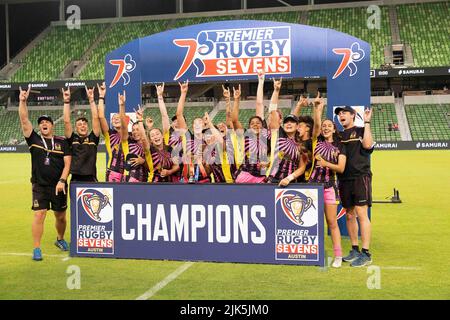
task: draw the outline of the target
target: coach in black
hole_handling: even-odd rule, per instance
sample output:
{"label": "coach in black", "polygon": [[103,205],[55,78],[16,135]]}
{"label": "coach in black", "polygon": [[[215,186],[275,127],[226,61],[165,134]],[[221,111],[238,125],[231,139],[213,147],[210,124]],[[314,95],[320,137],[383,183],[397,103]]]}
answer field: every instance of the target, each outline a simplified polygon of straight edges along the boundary
{"label": "coach in black", "polygon": [[[372,112],[371,108],[366,109],[364,113],[364,127],[356,127],[354,122],[356,114],[355,110],[349,106],[335,108],[335,113],[344,129],[341,135],[342,142],[346,147],[346,155],[347,159],[345,169],[342,174],[338,174],[339,186],[339,192],[342,205],[346,211],[346,217],[347,227],[351,242],[352,248],[348,256],[343,257],[343,261],[351,262],[351,266],[358,267],[369,265],[372,261],[369,251],[371,232],[371,223],[368,217],[368,207],[372,205],[371,184],[372,175],[370,167],[370,156],[373,151],[374,144],[371,132],[370,123]],[[362,250],[359,252],[358,239],[358,220],[361,231]]]}
{"label": "coach in black", "polygon": [[38,117],[38,123],[40,135],[36,133],[29,119],[27,106],[26,102],[30,92],[31,86],[29,86],[27,91],[20,89],[19,100],[19,114],[22,130],[30,150],[32,162],[32,175],[31,179],[32,187],[32,209],[34,212],[34,219],[32,225],[32,234],[34,243],[33,260],[37,261],[42,260],[42,253],[40,247],[40,243],[42,238],[46,214],[49,209],[53,210],[55,215],[56,221],[57,238],[55,245],[63,251],[68,251],[68,244],[64,239],[64,235],[66,227],[67,187],[66,181],[69,174],[71,160],[70,149],[66,140],[62,137],[57,137],[53,135],[53,121],[51,117],[45,115]]}
{"label": "coach in black", "polygon": [[92,130],[89,134],[89,128],[88,119],[85,117],[78,117],[75,121],[75,132],[73,131],[70,113],[70,87],[67,90],[61,89],[64,101],[64,114],[65,136],[72,149],[72,159],[70,171],[71,175],[71,182],[75,181],[96,182],[97,180],[96,170],[97,152],[97,148],[99,143],[100,125],[97,108],[94,99],[94,88],[90,89],[86,87],[86,91],[90,105],[92,120]]}

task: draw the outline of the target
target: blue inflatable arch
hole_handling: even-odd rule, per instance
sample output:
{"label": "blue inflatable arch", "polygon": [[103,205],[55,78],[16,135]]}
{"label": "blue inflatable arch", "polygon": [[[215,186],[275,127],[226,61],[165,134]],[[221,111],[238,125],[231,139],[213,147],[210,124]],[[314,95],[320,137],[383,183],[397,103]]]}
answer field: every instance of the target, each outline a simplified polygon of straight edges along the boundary
{"label": "blue inflatable arch", "polygon": [[234,20],[194,25],[167,31],[134,40],[108,53],[105,60],[105,81],[108,89],[106,97],[107,113],[117,112],[117,92],[127,91],[127,112],[131,112],[141,101],[141,87],[145,83],[175,82],[189,80],[189,82],[218,82],[250,80],[257,79],[257,70],[263,68],[267,77],[282,77],[286,79],[327,77],[327,117],[333,118],[333,107],[347,105],[355,107],[361,113],[364,107],[370,105],[370,45],[360,39],[334,30],[295,24],[268,21]]}

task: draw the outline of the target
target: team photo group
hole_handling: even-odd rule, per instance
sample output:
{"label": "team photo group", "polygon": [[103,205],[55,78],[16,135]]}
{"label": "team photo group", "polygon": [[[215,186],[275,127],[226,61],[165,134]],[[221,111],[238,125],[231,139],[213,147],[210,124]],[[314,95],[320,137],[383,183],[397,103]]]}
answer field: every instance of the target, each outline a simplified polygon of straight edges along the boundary
{"label": "team photo group", "polygon": [[[30,150],[32,163],[32,208],[34,215],[32,224],[33,248],[33,260],[42,261],[41,241],[47,210],[54,210],[57,237],[55,245],[64,251],[69,251],[69,245],[65,240],[68,182],[97,182],[97,150],[102,134],[104,139],[107,152],[106,183],[270,183],[285,187],[293,183],[318,183],[324,186],[324,213],[331,235],[334,257],[332,267],[338,268],[346,261],[353,267],[362,267],[371,264],[372,258],[369,252],[371,229],[368,210],[372,203],[370,157],[374,147],[370,124],[372,109],[368,108],[363,112],[364,127],[355,126],[356,111],[350,106],[336,108],[334,112],[344,131],[340,131],[332,119],[323,119],[325,102],[320,93],[310,100],[302,95],[291,114],[283,115],[278,106],[282,80],[271,79],[273,90],[269,106],[264,106],[263,93],[265,74],[259,70],[255,114],[245,123],[241,123],[239,116],[241,93],[240,83],[229,87],[222,86],[226,110],[226,121],[214,124],[207,113],[199,115],[189,124],[183,114],[189,87],[189,81],[179,83],[180,94],[175,116],[169,117],[164,100],[164,83],[155,85],[162,127],[156,127],[154,119],[144,116],[144,108],[136,105],[134,118],[125,113],[126,91],[118,94],[116,106],[109,106],[110,110],[118,110],[108,120],[105,115],[105,103],[106,87],[104,83],[92,88],[85,87],[90,106],[91,124],[85,115],[72,120],[71,87],[60,89],[64,104],[64,137],[56,136],[54,132],[54,121],[49,115],[42,115],[37,120],[35,129],[28,115],[27,102],[31,88],[20,90],[19,115],[23,133]],[[343,257],[340,232],[337,221],[337,209],[340,202],[345,209],[347,228],[351,244],[350,252]],[[301,110],[312,104],[313,116],[301,115]],[[362,237],[359,246],[358,231]]]}

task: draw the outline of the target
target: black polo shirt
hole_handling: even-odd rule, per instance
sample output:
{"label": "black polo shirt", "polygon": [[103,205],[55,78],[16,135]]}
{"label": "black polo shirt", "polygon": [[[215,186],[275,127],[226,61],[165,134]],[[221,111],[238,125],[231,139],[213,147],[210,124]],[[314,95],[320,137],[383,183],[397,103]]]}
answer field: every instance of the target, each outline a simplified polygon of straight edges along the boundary
{"label": "black polo shirt", "polygon": [[70,173],[73,175],[92,176],[96,177],[96,171],[97,149],[100,139],[92,131],[89,135],[85,137],[80,137],[77,133],[73,132],[71,137],[67,140],[72,149],[72,159]]}
{"label": "black polo shirt", "polygon": [[344,172],[342,174],[338,174],[338,180],[353,180],[360,176],[367,175],[371,175],[370,162],[370,155],[373,151],[373,147],[370,149],[365,149],[362,144],[362,140],[364,135],[364,128],[355,126],[340,132],[341,138],[341,143],[345,145],[346,155],[346,164]]}
{"label": "black polo shirt", "polygon": [[32,162],[32,171],[31,182],[34,183],[45,186],[56,186],[60,178],[64,168],[64,156],[71,155],[69,146],[66,139],[64,137],[54,136],[53,139],[44,139],[33,130],[29,138],[25,138],[30,150]]}

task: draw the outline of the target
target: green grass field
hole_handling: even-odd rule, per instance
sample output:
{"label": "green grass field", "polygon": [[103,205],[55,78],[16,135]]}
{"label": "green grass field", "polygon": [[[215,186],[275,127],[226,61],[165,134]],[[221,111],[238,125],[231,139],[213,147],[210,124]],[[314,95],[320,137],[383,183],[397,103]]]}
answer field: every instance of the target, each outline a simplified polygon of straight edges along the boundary
{"label": "green grass field", "polygon": [[[239,300],[254,299],[276,300],[287,299],[450,299],[450,211],[448,203],[450,191],[450,151],[378,151],[373,154],[373,198],[380,200],[391,195],[394,187],[400,190],[402,204],[373,204],[373,232],[371,249],[374,268],[353,269],[346,264],[340,269],[322,268],[316,267],[196,262],[178,277],[153,295],[150,299],[235,299]],[[42,247],[45,261],[35,262],[31,260],[32,243],[31,236],[31,187],[29,180],[31,163],[29,154],[0,154],[0,165],[4,168],[0,174],[1,213],[0,218],[0,299],[136,299],[187,262],[166,261],[78,258],[70,258],[53,245],[56,236],[53,213],[48,213]],[[71,266],[78,266],[81,273],[81,288],[70,290],[67,286]],[[380,289],[368,289],[368,284],[378,271],[380,276]],[[104,155],[99,155],[99,177],[103,179],[104,165]],[[326,236],[326,250],[331,255],[331,240]],[[349,239],[343,239],[344,253],[349,249]]]}

